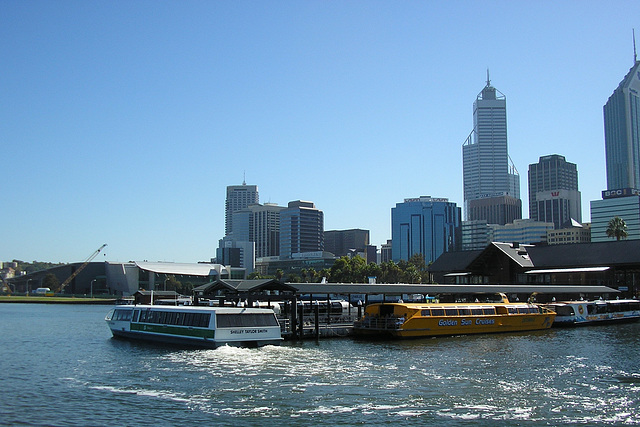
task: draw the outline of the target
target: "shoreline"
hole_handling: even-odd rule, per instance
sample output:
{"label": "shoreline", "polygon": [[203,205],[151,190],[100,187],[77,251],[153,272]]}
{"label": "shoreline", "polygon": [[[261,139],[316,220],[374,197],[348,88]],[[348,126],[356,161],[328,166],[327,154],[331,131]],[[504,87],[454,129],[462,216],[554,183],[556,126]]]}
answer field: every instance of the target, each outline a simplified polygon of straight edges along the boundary
{"label": "shoreline", "polygon": [[0,296],[0,303],[18,303],[53,304],[78,304],[101,305],[115,305],[117,299],[113,298],[96,298],[64,297],[28,296]]}

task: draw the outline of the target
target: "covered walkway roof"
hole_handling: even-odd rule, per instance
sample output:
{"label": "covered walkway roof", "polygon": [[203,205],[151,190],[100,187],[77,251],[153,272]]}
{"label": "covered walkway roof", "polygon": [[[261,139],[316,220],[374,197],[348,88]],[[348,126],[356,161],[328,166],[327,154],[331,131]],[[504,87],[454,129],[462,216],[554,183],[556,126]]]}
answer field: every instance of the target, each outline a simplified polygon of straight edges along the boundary
{"label": "covered walkway roof", "polygon": [[414,294],[432,295],[441,294],[481,294],[496,293],[525,293],[554,294],[587,293],[591,294],[606,293],[619,293],[618,290],[604,286],[558,285],[481,285],[431,284],[331,284],[309,283],[288,283],[298,290],[298,294],[364,294],[375,295],[384,294],[391,295]]}

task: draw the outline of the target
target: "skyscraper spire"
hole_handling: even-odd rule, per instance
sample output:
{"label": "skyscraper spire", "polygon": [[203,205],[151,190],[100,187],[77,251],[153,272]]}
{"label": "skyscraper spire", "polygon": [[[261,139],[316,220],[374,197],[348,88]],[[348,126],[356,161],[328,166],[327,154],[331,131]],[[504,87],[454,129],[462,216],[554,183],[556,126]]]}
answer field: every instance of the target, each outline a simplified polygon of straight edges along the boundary
{"label": "skyscraper spire", "polygon": [[635,29],[632,29],[633,35],[633,39],[634,57],[634,66],[637,61],[636,43],[635,38]]}
{"label": "skyscraper spire", "polygon": [[243,181],[242,185],[246,185],[246,171],[243,171]]}
{"label": "skyscraper spire", "polygon": [[[487,67],[487,87],[491,86],[490,85],[489,70]],[[635,41],[634,44],[635,46]]]}

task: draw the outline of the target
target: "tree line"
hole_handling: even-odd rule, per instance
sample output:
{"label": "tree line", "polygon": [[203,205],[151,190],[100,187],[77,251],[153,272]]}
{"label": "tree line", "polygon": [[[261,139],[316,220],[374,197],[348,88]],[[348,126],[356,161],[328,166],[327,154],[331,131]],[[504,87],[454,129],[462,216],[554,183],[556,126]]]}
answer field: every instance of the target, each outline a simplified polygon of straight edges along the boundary
{"label": "tree line", "polygon": [[281,270],[277,270],[275,275],[263,275],[257,272],[251,273],[247,279],[268,279],[272,278],[292,283],[320,283],[324,280],[329,283],[368,283],[370,277],[375,277],[376,283],[431,283],[428,267],[422,254],[415,254],[408,261],[402,260],[397,263],[390,261],[379,264],[373,263],[366,263],[365,259],[360,256],[349,257],[345,256],[338,258],[330,269],[324,269],[317,271],[313,268],[302,269],[298,272],[292,272],[286,273]]}

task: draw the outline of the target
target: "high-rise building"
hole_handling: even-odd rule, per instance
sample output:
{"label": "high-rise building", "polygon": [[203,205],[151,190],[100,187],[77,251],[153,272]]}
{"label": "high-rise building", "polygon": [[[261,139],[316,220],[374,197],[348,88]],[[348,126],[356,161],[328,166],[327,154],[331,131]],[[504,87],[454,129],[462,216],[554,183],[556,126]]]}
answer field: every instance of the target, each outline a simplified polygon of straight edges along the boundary
{"label": "high-rise building", "polygon": [[271,203],[266,203],[263,205],[251,205],[247,208],[252,212],[253,227],[252,234],[252,239],[256,244],[256,257],[263,257],[278,256],[280,252],[280,212],[287,208]]}
{"label": "high-rise building", "polygon": [[547,239],[547,232],[554,229],[554,224],[551,222],[542,222],[529,219],[518,219],[509,224],[501,225],[490,225],[491,231],[491,236],[490,240],[493,242],[499,242],[508,243],[515,242],[523,244],[546,243]]}
{"label": "high-rise building", "polygon": [[380,262],[383,263],[387,262],[392,261],[392,241],[388,238],[387,242],[382,244],[380,253],[381,257]]}
{"label": "high-rise building", "polygon": [[233,213],[246,208],[251,204],[255,204],[259,203],[258,187],[255,185],[248,185],[244,181],[240,186],[228,186],[225,205],[225,235],[229,235],[234,231],[233,226]]}
{"label": "high-rise building", "polygon": [[324,241],[323,237],[324,227],[323,212],[315,207],[313,202],[296,200],[288,203],[288,207],[280,212],[280,258],[291,258],[293,254],[297,254],[311,252],[320,252],[324,251]]}
{"label": "high-rise building", "polygon": [[462,251],[473,250],[481,250],[487,247],[487,246],[491,241],[491,237],[493,236],[492,229],[489,225],[486,220],[477,220],[473,221],[462,221],[461,229],[462,237]]}
{"label": "high-rise building", "polygon": [[422,254],[426,263],[435,261],[442,253],[459,250],[461,246],[461,209],[445,198],[433,198],[429,196],[422,196],[418,198],[405,199],[403,203],[397,203],[391,212],[392,220],[392,260],[396,262],[403,260],[408,260],[415,254]]}
{"label": "high-rise building", "polygon": [[350,229],[346,230],[330,230],[324,232],[324,250],[332,253],[338,257],[345,256],[354,253],[364,253],[369,243],[369,230],[357,229]]}
{"label": "high-rise building", "polygon": [[[505,209],[501,209],[508,215],[503,219],[499,219],[502,224],[521,218],[520,185],[518,172],[511,162],[508,154],[507,137],[506,97],[491,85],[487,72],[487,83],[474,102],[473,107],[473,130],[463,145],[463,177],[465,212],[465,220],[482,220],[495,221],[485,216],[492,210],[484,209],[473,209],[474,201],[482,199],[494,199],[488,202],[497,205],[505,204]],[[515,206],[516,210],[509,208]]]}
{"label": "high-rise building", "polygon": [[606,156],[607,190],[626,189],[640,189],[640,63],[637,59],[634,46],[634,64],[627,74],[609,98],[603,109],[604,113],[605,146]]}
{"label": "high-rise building", "polygon": [[591,201],[591,242],[603,242],[613,240],[606,233],[609,221],[616,216],[624,220],[627,227],[627,240],[635,240],[640,239],[640,192],[637,190],[625,191],[627,190],[608,190],[602,192],[602,200],[597,200]]}
{"label": "high-rise building", "polygon": [[228,237],[239,242],[255,242],[255,253],[257,258],[275,256],[279,256],[280,224],[280,212],[286,208],[269,202],[263,205],[259,204],[251,204],[247,207],[233,213],[233,233]]}
{"label": "high-rise building", "polygon": [[529,165],[528,178],[529,206],[529,219],[536,221],[554,223],[554,228],[558,229],[570,224],[572,219],[578,222],[582,222],[581,207],[581,195],[578,189],[578,174],[576,164],[567,162],[564,156],[555,154],[540,157],[538,163]]}

